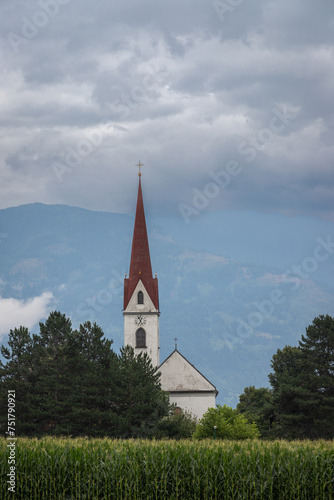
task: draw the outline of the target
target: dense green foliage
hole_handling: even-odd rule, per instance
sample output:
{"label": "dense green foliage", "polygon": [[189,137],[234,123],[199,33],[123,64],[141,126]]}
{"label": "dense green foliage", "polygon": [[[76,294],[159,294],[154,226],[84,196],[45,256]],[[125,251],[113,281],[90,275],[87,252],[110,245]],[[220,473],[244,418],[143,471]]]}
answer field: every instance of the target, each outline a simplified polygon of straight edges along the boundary
{"label": "dense green foliage", "polygon": [[304,410],[310,417],[309,421],[306,428],[305,435],[312,437],[334,437],[334,318],[326,315],[314,319],[312,324],[306,330],[306,335],[302,335],[302,339],[299,343],[302,360],[302,371],[305,378],[302,382],[306,393],[305,395],[307,399],[304,403]]}
{"label": "dense green foliage", "polygon": [[153,366],[149,357],[146,353],[144,354],[135,355],[133,348],[127,346],[121,349],[118,366],[119,367],[117,385],[115,389],[116,396],[114,400],[116,404],[114,409],[118,416],[117,425],[118,431],[117,435],[124,438],[133,436],[140,437],[154,437],[158,430],[159,421],[168,415],[170,408],[168,395],[161,390],[160,375]]}
{"label": "dense green foliage", "polygon": [[306,328],[306,334],[302,336],[297,347],[287,346],[278,350],[273,356],[271,365],[274,371],[268,375],[272,389],[261,388],[256,390],[254,386],[247,387],[239,398],[237,409],[249,419],[257,423],[262,437],[280,437],[292,439],[297,438],[301,439],[334,438],[334,317],[321,315],[313,320],[312,324]]}
{"label": "dense green foliage", "polygon": [[0,429],[3,435],[7,430],[7,405],[8,389],[16,392],[16,433],[21,436],[63,435],[100,437],[105,436],[127,438],[132,437],[165,438],[184,439],[192,436],[196,438],[245,439],[260,437],[298,439],[334,438],[334,319],[328,315],[315,318],[302,337],[298,347],[286,346],[282,349],[278,349],[272,360],[273,372],[268,376],[273,389],[246,387],[236,410],[226,407],[209,408],[198,424],[188,415],[170,414],[169,398],[161,389],[160,376],[145,353],[136,356],[133,349],[127,345],[118,355],[111,349],[112,341],[105,339],[103,332],[97,324],[85,323],[76,330],[72,330],[71,321],[59,312],[52,312],[45,323],[40,323],[40,333],[31,336],[27,328],[21,327],[10,331],[7,347],[1,346],[1,352],[7,363],[0,362]]}
{"label": "dense green foliage", "polygon": [[197,423],[197,419],[188,413],[173,413],[159,421],[158,428],[156,433],[156,437],[160,439],[163,438],[169,438],[177,440],[191,438],[195,431]]}
{"label": "dense green foliage", "polygon": [[223,407],[218,404],[217,408],[209,408],[197,425],[194,437],[200,439],[214,437],[220,439],[243,439],[258,438],[260,434],[255,423],[249,422],[246,417],[238,412],[238,411],[224,405]]}
{"label": "dense green foliage", "polygon": [[274,418],[272,404],[272,391],[267,388],[261,388],[257,389],[253,386],[249,386],[244,389],[244,393],[239,396],[239,402],[236,409],[241,413],[251,422],[255,422],[261,434],[261,437],[265,437],[270,435],[272,422]]}
{"label": "dense green foliage", "polygon": [[273,357],[272,364],[273,372],[268,376],[272,387],[272,405],[275,416],[275,432],[278,436],[293,438],[334,438],[334,319],[328,315],[315,318],[310,326],[306,328],[306,335],[303,335],[298,347],[285,346],[281,351],[280,348]]}
{"label": "dense green foliage", "polygon": [[105,339],[103,332],[99,326],[88,322],[80,326],[78,330],[72,330],[71,321],[59,312],[52,312],[45,323],[40,323],[40,334],[31,336],[26,328],[22,327],[10,331],[8,343],[8,347],[2,347],[1,352],[7,362],[0,362],[0,424],[3,435],[7,430],[7,390],[14,390],[16,394],[16,431],[17,435],[36,436],[47,434],[80,436],[149,437],[154,435],[159,421],[168,414],[170,408],[168,398],[161,389],[160,376],[153,366],[147,354],[135,355],[133,349],[127,345],[118,356],[111,348],[112,341]]}
{"label": "dense green foliage", "polygon": [[334,473],[334,442],[323,441],[315,442],[263,442],[256,440],[239,442],[223,441],[157,441],[92,439],[62,439],[49,437],[40,440],[20,438],[16,449],[19,457],[19,469],[16,479],[16,494],[8,492],[6,483],[8,447],[6,439],[0,440],[0,452],[4,459],[0,463],[1,488],[0,495],[3,500],[14,498],[27,500],[58,499],[86,500],[90,499],[145,500],[155,499],[206,500],[216,499],[251,500],[283,499],[290,500],[331,499],[334,495],[333,477]]}

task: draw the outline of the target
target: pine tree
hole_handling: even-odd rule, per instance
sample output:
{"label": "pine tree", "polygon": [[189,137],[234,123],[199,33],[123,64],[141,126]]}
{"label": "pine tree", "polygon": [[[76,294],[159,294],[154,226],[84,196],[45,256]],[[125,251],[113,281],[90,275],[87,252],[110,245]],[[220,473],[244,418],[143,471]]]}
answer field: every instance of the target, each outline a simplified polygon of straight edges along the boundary
{"label": "pine tree", "polygon": [[274,372],[268,376],[273,389],[273,404],[276,420],[278,434],[284,437],[311,438],[334,438],[334,319],[327,315],[315,318],[310,326],[306,328],[306,335],[303,335],[298,347],[285,346],[273,356],[272,365]]}
{"label": "pine tree", "polygon": [[76,389],[72,399],[72,409],[71,418],[73,435],[79,435],[102,436],[115,434],[115,425],[116,417],[113,410],[116,380],[118,379],[118,372],[119,368],[117,356],[111,348],[112,341],[105,339],[102,329],[95,323],[86,322],[84,325],[80,325],[79,330],[75,332],[75,348],[79,354],[73,367],[73,381]]}
{"label": "pine tree", "polygon": [[32,412],[32,419],[35,423],[37,434],[47,433],[56,434],[70,434],[71,424],[69,417],[71,410],[71,396],[75,390],[75,385],[73,381],[73,359],[77,354],[73,347],[73,334],[70,320],[65,315],[56,311],[51,312],[45,323],[40,323],[40,335],[33,335],[33,354],[35,359],[34,370],[36,374],[30,400]]}
{"label": "pine tree", "polygon": [[312,419],[308,431],[310,437],[323,437],[334,438],[334,318],[328,315],[321,315],[313,320],[312,324],[306,328],[306,335],[302,335],[302,339],[299,343],[303,362],[303,371],[305,374],[305,386],[309,392],[309,396],[304,402],[304,407]]}
{"label": "pine tree", "polygon": [[119,377],[117,385],[117,392],[115,399],[115,408],[119,416],[118,425],[118,437],[152,437],[156,431],[157,425],[161,418],[168,415],[170,408],[168,396],[161,389],[160,374],[153,366],[150,358],[145,352],[135,356],[133,347],[127,346],[121,349],[119,360]]}
{"label": "pine tree", "polygon": [[241,413],[251,422],[255,422],[260,432],[262,437],[270,434],[271,427],[274,417],[272,403],[272,391],[268,388],[262,388],[256,389],[253,385],[245,388],[243,393],[239,397],[239,402],[237,405],[237,410]]}
{"label": "pine tree", "polygon": [[147,354],[135,355],[133,349],[129,347],[122,349],[118,357],[111,348],[112,341],[105,339],[102,329],[95,323],[86,322],[73,332],[70,319],[59,312],[53,311],[44,323],[40,323],[40,333],[31,336],[26,328],[21,327],[10,332],[9,336],[8,347],[2,347],[1,352],[8,363],[0,365],[0,395],[1,403],[0,424],[5,433],[7,420],[7,393],[8,389],[17,391],[17,428],[20,435],[38,436],[47,434],[60,435],[78,435],[128,437],[133,436],[150,437],[154,436],[159,420],[168,414],[170,406],[168,396],[161,390],[160,375],[153,366]]}
{"label": "pine tree", "polygon": [[16,432],[20,434],[29,432],[31,428],[31,421],[29,411],[30,406],[29,401],[29,395],[31,390],[33,377],[32,339],[27,328],[22,326],[10,331],[8,341],[8,347],[1,346],[1,354],[7,361],[5,365],[0,359],[0,426],[6,433],[7,427],[7,413],[8,391],[15,391],[15,417]]}
{"label": "pine tree", "polygon": [[307,425],[308,417],[304,412],[302,407],[304,398],[307,392],[302,383],[304,376],[302,369],[301,353],[299,347],[285,346],[282,350],[278,349],[276,354],[273,357],[271,365],[274,371],[273,373],[269,374],[269,379],[272,386],[272,402],[275,415],[275,423],[276,433],[282,437],[292,437],[296,438],[301,437],[305,434]]}

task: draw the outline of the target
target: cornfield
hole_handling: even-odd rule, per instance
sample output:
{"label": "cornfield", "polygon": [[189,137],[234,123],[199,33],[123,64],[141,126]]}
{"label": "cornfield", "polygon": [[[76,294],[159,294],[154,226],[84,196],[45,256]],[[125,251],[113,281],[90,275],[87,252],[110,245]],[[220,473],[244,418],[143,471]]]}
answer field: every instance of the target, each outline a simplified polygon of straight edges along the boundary
{"label": "cornfield", "polygon": [[0,495],[1,499],[47,500],[74,499],[86,500],[103,499],[132,500],[167,499],[173,500],[220,499],[282,499],[329,500],[334,498],[334,443],[327,441],[288,442],[284,441],[265,442],[256,440],[243,442],[210,440],[202,441],[165,441],[90,439],[48,438],[38,439],[18,438],[16,446],[16,466],[15,493],[8,491],[9,453],[8,440],[0,438],[1,454],[1,484]]}

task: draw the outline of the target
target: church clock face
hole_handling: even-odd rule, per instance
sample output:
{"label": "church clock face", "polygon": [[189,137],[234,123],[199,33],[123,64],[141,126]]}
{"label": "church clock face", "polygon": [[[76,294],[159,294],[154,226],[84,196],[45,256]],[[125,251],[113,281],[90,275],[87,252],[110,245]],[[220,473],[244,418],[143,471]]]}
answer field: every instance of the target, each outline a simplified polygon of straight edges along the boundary
{"label": "church clock face", "polygon": [[146,318],[143,316],[139,315],[135,317],[135,324],[138,326],[144,326],[146,323]]}

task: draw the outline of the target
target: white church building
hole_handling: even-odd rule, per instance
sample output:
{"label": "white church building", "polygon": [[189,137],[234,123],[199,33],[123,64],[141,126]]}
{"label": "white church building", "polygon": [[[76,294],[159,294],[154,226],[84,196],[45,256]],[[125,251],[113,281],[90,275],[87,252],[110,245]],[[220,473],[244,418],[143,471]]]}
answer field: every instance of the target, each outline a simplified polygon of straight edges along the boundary
{"label": "white church building", "polygon": [[160,364],[159,353],[160,349],[159,330],[159,318],[160,314],[157,276],[153,277],[151,263],[144,208],[141,184],[141,174],[139,170],[139,184],[132,245],[129,276],[125,275],[124,286],[124,304],[123,308],[124,324],[124,345],[129,345],[133,347],[136,353],[145,352],[150,356],[153,365],[157,367],[161,375],[162,389],[169,393],[170,402],[175,404],[178,411],[188,412],[200,419],[209,407],[215,407],[215,399],[218,393],[215,386],[206,378],[178,351],[177,347],[164,362]]}

